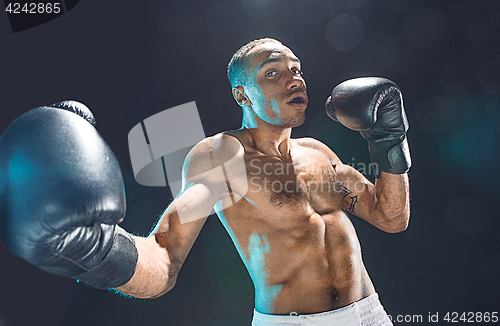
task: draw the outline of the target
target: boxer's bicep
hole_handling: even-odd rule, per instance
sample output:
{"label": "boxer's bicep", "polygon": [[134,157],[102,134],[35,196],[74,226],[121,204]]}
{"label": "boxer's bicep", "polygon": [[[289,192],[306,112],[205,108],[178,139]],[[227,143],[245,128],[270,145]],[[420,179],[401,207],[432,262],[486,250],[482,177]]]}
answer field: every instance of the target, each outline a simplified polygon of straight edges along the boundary
{"label": "boxer's bicep", "polygon": [[334,152],[327,146],[317,141],[315,142],[315,146],[327,156],[334,170],[337,177],[342,184],[342,196],[343,198],[341,210],[342,209],[370,222],[370,214],[373,210],[375,202],[374,191],[374,185],[352,166],[344,164]]}
{"label": "boxer's bicep", "polygon": [[406,175],[394,175],[382,173],[382,177],[377,180],[375,185],[368,180],[358,171],[352,167],[347,165],[342,165],[338,170],[338,174],[343,184],[343,209],[359,217],[367,222],[384,231],[392,233],[403,231],[406,227],[409,215],[408,191],[398,184],[405,184],[405,181],[396,182],[400,179],[404,179]]}
{"label": "boxer's bicep", "polygon": [[342,193],[343,201],[343,209],[363,219],[372,224],[375,206],[374,185],[368,180],[358,171],[351,166],[340,163],[336,167],[337,174],[343,185]]}
{"label": "boxer's bicep", "polygon": [[[134,237],[138,253],[138,261],[134,275],[129,282],[117,290],[129,295],[140,298],[156,298],[171,290],[175,284],[178,274],[186,258],[205,222],[208,216],[205,208],[201,207],[206,205],[205,201],[209,201],[207,190],[203,184],[195,184],[179,195],[169,206],[162,216],[154,231],[147,237]],[[182,222],[181,216],[191,221]]]}
{"label": "boxer's bicep", "polygon": [[375,225],[375,215],[374,210],[375,206],[374,185],[358,171],[349,165],[343,164],[337,155],[326,145],[314,139],[308,138],[301,141],[308,146],[316,149],[323,153],[328,159],[337,177],[342,184],[342,195],[343,199],[341,209],[353,214],[365,220],[370,223]]}
{"label": "boxer's bicep", "polygon": [[148,238],[135,237],[139,254],[136,271],[130,282],[118,290],[135,297],[148,298],[155,298],[169,291],[174,285],[179,271],[213,207],[217,201],[225,184],[224,179],[212,167],[210,151],[206,141],[202,141],[194,147],[186,157],[183,169],[181,190],[175,199],[169,205]]}
{"label": "boxer's bicep", "polygon": [[181,191],[168,207],[161,218],[159,223],[153,231],[157,241],[169,254],[169,258],[174,266],[173,272],[177,273],[184,261],[206,220],[220,196],[224,186],[224,176],[220,173],[212,168],[212,155],[206,141],[202,141],[187,155],[183,170]]}

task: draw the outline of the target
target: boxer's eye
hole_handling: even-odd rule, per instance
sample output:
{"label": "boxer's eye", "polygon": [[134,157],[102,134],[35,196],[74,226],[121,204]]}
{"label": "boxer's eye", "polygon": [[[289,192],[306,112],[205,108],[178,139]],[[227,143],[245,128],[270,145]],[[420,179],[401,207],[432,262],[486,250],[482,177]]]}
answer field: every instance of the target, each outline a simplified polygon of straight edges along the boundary
{"label": "boxer's eye", "polygon": [[277,73],[276,71],[270,71],[266,73],[265,76],[268,77],[272,77],[278,74]]}

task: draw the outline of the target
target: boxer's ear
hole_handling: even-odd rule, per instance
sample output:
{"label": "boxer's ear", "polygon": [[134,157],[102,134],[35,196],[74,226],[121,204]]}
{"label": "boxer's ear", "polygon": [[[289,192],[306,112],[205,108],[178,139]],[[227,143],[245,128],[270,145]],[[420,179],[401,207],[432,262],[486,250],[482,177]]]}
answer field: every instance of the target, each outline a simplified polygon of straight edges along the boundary
{"label": "boxer's ear", "polygon": [[232,89],[232,93],[234,98],[239,105],[243,107],[248,105],[250,102],[250,101],[246,95],[244,90],[243,86],[237,86]]}

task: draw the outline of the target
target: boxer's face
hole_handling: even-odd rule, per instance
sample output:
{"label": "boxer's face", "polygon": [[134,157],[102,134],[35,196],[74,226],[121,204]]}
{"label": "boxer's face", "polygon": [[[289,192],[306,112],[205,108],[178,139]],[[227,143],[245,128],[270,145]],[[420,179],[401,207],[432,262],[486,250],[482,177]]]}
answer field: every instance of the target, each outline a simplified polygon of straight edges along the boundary
{"label": "boxer's face", "polygon": [[260,118],[269,123],[286,127],[293,127],[301,125],[305,120],[305,111],[308,101],[305,82],[302,76],[301,68],[301,64],[299,60],[290,49],[278,43],[269,42],[257,46],[250,51],[247,59],[249,80],[244,88],[245,93],[250,101],[253,112]]}

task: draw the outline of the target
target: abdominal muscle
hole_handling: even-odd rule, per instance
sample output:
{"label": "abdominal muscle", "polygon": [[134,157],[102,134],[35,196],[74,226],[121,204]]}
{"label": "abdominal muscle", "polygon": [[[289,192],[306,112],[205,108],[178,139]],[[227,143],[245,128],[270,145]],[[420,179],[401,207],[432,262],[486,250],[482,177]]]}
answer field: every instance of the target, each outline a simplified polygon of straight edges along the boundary
{"label": "abdominal muscle", "polygon": [[[375,293],[362,261],[360,245],[354,228],[348,217],[342,210],[342,187],[328,158],[324,153],[312,147],[303,146],[295,141],[291,153],[291,161],[287,162],[276,157],[264,155],[243,142],[246,173],[247,188],[244,194],[233,188],[223,195],[216,206],[220,220],[231,237],[253,281],[255,289],[255,308],[260,313],[281,315],[318,313],[342,307]],[[235,197],[242,198],[234,203]],[[239,183],[232,181],[231,185]]]}
{"label": "abdominal muscle", "polygon": [[323,215],[314,213],[299,219],[293,216],[288,217],[296,223],[273,227],[272,223],[264,223],[250,219],[231,218],[230,213],[220,214],[221,220],[231,236],[245,264],[254,284],[255,292],[255,309],[261,313],[279,315],[320,313],[342,307],[375,293],[373,286],[363,265],[359,243],[353,225],[342,210]]}

